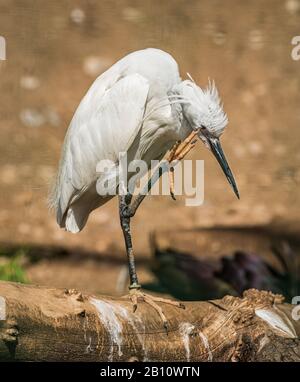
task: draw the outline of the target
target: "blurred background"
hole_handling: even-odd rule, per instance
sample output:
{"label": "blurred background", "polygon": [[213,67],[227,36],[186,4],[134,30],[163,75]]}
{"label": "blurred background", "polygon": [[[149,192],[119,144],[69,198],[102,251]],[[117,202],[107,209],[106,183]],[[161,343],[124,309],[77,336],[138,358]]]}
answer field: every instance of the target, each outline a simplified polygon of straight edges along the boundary
{"label": "blurred background", "polygon": [[252,286],[280,291],[290,297],[300,293],[299,288],[300,154],[300,62],[292,59],[292,38],[300,34],[300,0],[254,0],[247,2],[240,0],[60,0],[0,0],[0,35],[6,38],[7,58],[0,65],[0,278],[61,287],[79,288],[94,293],[120,294],[126,291],[127,276],[126,258],[118,217],[117,200],[113,200],[92,214],[83,232],[74,236],[58,228],[54,215],[47,209],[47,193],[56,170],[65,133],[76,107],[95,78],[121,57],[132,51],[148,47],[156,47],[171,53],[177,61],[183,78],[188,71],[200,86],[205,86],[210,78],[215,79],[229,118],[229,127],[222,139],[223,146],[236,178],[242,200],[236,199],[213,157],[199,143],[188,158],[205,159],[205,204],[199,207],[185,207],[184,198],[178,198],[176,202],[166,196],[146,198],[133,221],[133,237],[140,280],[150,289],[187,299],[214,297],[227,293],[240,294],[243,289]]}

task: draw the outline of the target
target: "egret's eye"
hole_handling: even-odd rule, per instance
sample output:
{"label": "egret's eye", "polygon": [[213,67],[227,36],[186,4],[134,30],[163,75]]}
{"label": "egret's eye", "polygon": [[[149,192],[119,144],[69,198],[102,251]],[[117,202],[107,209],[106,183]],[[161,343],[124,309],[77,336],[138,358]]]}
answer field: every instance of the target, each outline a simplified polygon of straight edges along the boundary
{"label": "egret's eye", "polygon": [[201,125],[200,129],[203,135],[204,136],[208,139],[213,138],[213,137],[211,133],[207,128],[206,126]]}
{"label": "egret's eye", "polygon": [[209,133],[208,132],[207,128],[203,125],[201,125],[200,129],[203,134]]}

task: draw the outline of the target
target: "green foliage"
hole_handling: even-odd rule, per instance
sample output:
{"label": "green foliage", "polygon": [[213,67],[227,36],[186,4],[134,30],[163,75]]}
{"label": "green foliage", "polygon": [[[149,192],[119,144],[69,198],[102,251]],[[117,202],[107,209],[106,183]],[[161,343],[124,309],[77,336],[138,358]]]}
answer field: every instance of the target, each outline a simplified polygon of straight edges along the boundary
{"label": "green foliage", "polygon": [[10,254],[10,256],[6,258],[6,254],[0,253],[0,280],[17,282],[26,283],[27,279],[22,264],[24,258],[26,254],[24,249],[18,249],[14,254]]}

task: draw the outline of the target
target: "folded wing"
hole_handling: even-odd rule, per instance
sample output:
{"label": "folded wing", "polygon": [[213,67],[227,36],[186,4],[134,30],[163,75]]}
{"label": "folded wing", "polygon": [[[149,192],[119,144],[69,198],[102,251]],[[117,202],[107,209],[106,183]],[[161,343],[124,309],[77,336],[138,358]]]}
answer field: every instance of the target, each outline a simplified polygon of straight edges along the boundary
{"label": "folded wing", "polygon": [[[100,160],[109,160],[117,163],[120,151],[126,153],[141,128],[146,105],[149,88],[149,83],[144,77],[138,74],[131,74],[123,77],[119,75],[110,76],[106,74],[97,79],[81,102],[72,120],[64,141],[63,151],[56,182],[52,195],[51,202],[56,211],[58,225],[72,232],[77,232],[83,228],[89,214],[97,205],[101,204],[101,196],[96,193],[95,182],[97,178],[96,167]],[[88,198],[84,195],[89,194]]]}

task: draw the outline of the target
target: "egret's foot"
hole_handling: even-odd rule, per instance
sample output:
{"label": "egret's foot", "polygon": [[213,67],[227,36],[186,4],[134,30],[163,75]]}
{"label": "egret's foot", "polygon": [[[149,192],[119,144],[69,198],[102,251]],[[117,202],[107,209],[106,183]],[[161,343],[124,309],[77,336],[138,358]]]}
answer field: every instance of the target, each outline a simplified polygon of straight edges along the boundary
{"label": "egret's foot", "polygon": [[[195,145],[197,140],[197,136],[198,132],[197,131],[193,131],[183,142],[176,142],[176,143],[171,150],[167,158],[168,162],[170,163],[179,161],[183,159]],[[176,200],[174,190],[174,165],[172,166],[171,164],[169,171],[170,194],[173,200]]]}
{"label": "egret's foot", "polygon": [[176,142],[172,149],[171,149],[167,159],[170,163],[173,161],[178,161],[184,158],[191,149],[195,146],[197,139],[198,135],[198,131],[193,131],[184,141],[180,142]]}
{"label": "egret's foot", "polygon": [[139,302],[144,302],[150,305],[158,314],[163,323],[164,328],[168,331],[168,322],[162,308],[157,304],[158,302],[168,304],[174,306],[178,308],[185,309],[185,305],[180,302],[175,301],[170,299],[166,299],[161,297],[153,296],[147,294],[142,291],[141,290],[141,286],[137,285],[135,286],[131,286],[130,288],[129,297],[132,302],[133,306],[133,312],[135,312],[137,308]]}

